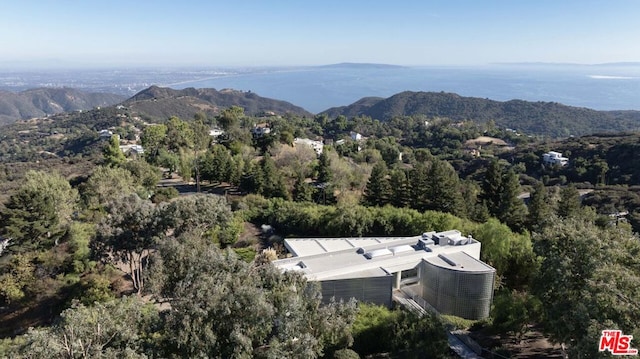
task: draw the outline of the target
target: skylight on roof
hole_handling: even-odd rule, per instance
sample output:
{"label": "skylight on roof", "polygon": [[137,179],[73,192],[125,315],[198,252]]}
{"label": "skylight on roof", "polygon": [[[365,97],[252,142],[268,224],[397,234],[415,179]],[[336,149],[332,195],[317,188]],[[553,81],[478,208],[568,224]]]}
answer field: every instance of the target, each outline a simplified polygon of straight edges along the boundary
{"label": "skylight on roof", "polygon": [[409,245],[400,245],[402,246],[398,246],[390,248],[390,251],[395,255],[400,253],[409,252],[415,251],[413,247]]}
{"label": "skylight on roof", "polygon": [[392,253],[389,249],[385,248],[381,249],[377,249],[370,252],[364,254],[365,257],[369,259],[372,259],[378,257],[389,255],[393,254]]}

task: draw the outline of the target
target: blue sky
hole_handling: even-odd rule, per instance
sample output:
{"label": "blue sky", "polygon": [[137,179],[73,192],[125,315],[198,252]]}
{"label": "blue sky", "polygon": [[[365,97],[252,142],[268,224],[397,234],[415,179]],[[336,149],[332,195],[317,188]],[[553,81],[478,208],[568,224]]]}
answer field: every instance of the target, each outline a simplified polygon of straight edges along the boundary
{"label": "blue sky", "polygon": [[640,61],[640,25],[640,1],[632,0],[478,0],[384,1],[368,0],[276,1],[114,0],[0,0],[0,66],[139,66],[143,65],[254,66],[313,65],[343,62],[364,62],[409,65],[473,65],[500,62],[555,62],[592,63]]}

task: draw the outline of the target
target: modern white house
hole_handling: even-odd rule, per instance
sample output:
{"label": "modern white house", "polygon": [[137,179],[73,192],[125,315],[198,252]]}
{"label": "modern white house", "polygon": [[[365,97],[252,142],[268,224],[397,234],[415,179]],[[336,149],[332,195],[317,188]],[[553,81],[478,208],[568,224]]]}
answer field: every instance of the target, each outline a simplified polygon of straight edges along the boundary
{"label": "modern white house", "polygon": [[542,158],[543,162],[543,164],[548,165],[555,165],[564,166],[568,163],[569,159],[567,157],[563,157],[561,153],[553,151],[549,151],[549,152],[543,154]]}
{"label": "modern white house", "polygon": [[420,296],[441,313],[455,315],[469,319],[480,319],[488,317],[493,296],[495,269],[479,260],[481,244],[470,236],[463,236],[457,229],[443,232],[428,232],[421,235],[409,237],[304,238],[285,239],[285,245],[291,254],[291,258],[274,261],[274,265],[284,270],[300,271],[311,281],[320,282],[324,301],[328,301],[332,296],[337,300],[355,298],[360,301],[388,306],[392,305],[393,292],[407,285],[418,285]]}
{"label": "modern white house", "polygon": [[316,141],[306,138],[295,138],[294,141],[294,145],[302,144],[311,147],[318,155],[322,154],[324,145],[322,141]]}

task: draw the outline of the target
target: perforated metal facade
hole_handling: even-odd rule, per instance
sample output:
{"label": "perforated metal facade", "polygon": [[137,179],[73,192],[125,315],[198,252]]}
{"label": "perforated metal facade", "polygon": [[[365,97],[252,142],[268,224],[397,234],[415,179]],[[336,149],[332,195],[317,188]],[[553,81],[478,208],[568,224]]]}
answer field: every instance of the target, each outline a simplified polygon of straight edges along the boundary
{"label": "perforated metal facade", "polygon": [[478,261],[476,268],[466,268],[454,259],[453,263],[458,265],[452,265],[443,260],[423,260],[419,267],[420,283],[422,287],[422,297],[441,313],[455,315],[463,318],[476,320],[488,317],[492,300],[495,276],[495,269],[481,262],[469,257],[468,261]]}
{"label": "perforated metal facade", "polygon": [[326,280],[321,282],[323,302],[328,302],[332,296],[337,300],[349,301],[352,297],[361,302],[373,303],[390,307],[392,303],[392,294],[393,276],[385,276],[379,277],[360,278],[336,280]]}

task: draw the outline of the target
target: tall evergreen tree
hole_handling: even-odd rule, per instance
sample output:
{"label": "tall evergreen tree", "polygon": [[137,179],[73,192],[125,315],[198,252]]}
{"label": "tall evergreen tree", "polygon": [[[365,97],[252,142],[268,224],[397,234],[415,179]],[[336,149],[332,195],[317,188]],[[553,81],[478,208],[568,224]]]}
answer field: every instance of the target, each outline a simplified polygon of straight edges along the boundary
{"label": "tall evergreen tree", "polygon": [[489,164],[482,183],[482,194],[481,199],[485,204],[491,216],[498,217],[499,210],[502,197],[501,193],[502,189],[503,169],[501,164],[494,158]]}
{"label": "tall evergreen tree", "polygon": [[281,174],[278,170],[274,161],[267,152],[261,162],[261,167],[263,175],[264,183],[262,194],[266,197],[276,197],[288,199],[290,197]]}
{"label": "tall evergreen tree", "polygon": [[479,200],[481,192],[479,184],[472,180],[461,181],[461,192],[466,211],[467,217],[472,220],[481,223],[486,222],[489,218],[489,214],[485,204]]}
{"label": "tall evergreen tree", "polygon": [[428,204],[427,190],[428,186],[428,170],[425,164],[419,162],[409,173],[409,177],[411,200],[411,208],[421,211],[427,210]]}
{"label": "tall evergreen tree", "polygon": [[216,169],[216,174],[215,179],[220,182],[225,182],[229,181],[230,176],[231,172],[232,162],[231,156],[227,148],[221,145],[216,145],[212,147],[213,161],[213,168]]}
{"label": "tall evergreen tree", "polygon": [[305,178],[303,174],[299,172],[296,178],[293,189],[293,200],[297,202],[308,202],[312,201],[313,195],[313,188],[309,184],[305,182]]}
{"label": "tall evergreen tree", "polygon": [[577,217],[579,214],[581,206],[580,195],[578,189],[572,184],[568,185],[560,189],[560,199],[558,203],[557,213],[560,217],[564,218]]}
{"label": "tall evergreen tree", "polygon": [[465,207],[460,189],[460,183],[459,178],[455,170],[448,162],[436,159],[434,159],[427,173],[427,209],[450,213],[463,217],[465,216]]}
{"label": "tall evergreen tree", "polygon": [[529,230],[537,230],[547,222],[552,212],[551,207],[549,203],[548,192],[542,181],[535,184],[532,192],[530,193],[530,197],[528,209],[528,226]]}
{"label": "tall evergreen tree", "polygon": [[318,158],[318,164],[317,171],[318,173],[317,178],[317,182],[322,183],[327,183],[331,182],[332,178],[332,174],[330,166],[331,162],[326,151],[323,151]]}
{"label": "tall evergreen tree", "polygon": [[202,166],[200,156],[200,152],[208,149],[211,142],[211,138],[209,135],[209,127],[201,120],[195,120],[189,124],[191,131],[193,134],[193,138],[194,168],[194,176],[196,183],[197,192],[200,192],[200,184],[201,168]]}
{"label": "tall evergreen tree", "polygon": [[391,171],[390,177],[389,181],[391,189],[391,204],[396,207],[403,208],[409,206],[411,202],[410,185],[405,171],[400,169],[396,169]]}
{"label": "tall evergreen tree", "polygon": [[156,125],[152,125],[145,127],[141,139],[141,143],[145,150],[145,159],[151,163],[155,164],[161,149],[166,145],[167,127],[163,124],[158,124]]}
{"label": "tall evergreen tree", "polygon": [[240,180],[240,189],[245,192],[250,193],[262,194],[264,189],[264,175],[261,167],[259,164],[252,162],[247,162],[244,169],[243,174]]}
{"label": "tall evergreen tree", "polygon": [[365,204],[371,206],[382,206],[390,202],[391,190],[387,176],[387,168],[384,161],[378,161],[373,168],[365,189],[363,199]]}
{"label": "tall evergreen tree", "polygon": [[104,147],[103,151],[104,161],[107,166],[111,167],[115,167],[119,166],[126,161],[126,157],[120,148],[120,143],[119,136],[114,134],[109,140],[108,144]]}
{"label": "tall evergreen tree", "polygon": [[521,192],[518,176],[513,169],[509,169],[504,175],[502,179],[501,194],[500,200],[498,208],[497,218],[501,221],[509,226],[513,231],[522,231],[526,222],[527,210],[523,200],[519,196]]}

